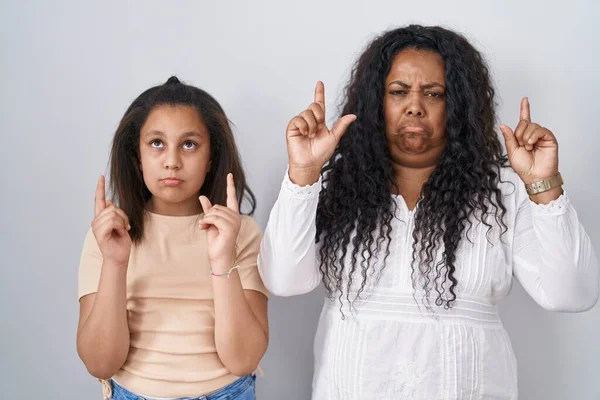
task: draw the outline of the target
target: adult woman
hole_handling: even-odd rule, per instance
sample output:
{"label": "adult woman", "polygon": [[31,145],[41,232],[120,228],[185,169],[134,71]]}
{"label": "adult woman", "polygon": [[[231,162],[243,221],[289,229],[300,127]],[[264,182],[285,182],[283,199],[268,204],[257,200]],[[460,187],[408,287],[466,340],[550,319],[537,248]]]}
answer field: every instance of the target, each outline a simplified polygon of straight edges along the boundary
{"label": "adult woman", "polygon": [[550,310],[581,311],[592,307],[598,299],[599,267],[592,246],[563,190],[558,168],[558,145],[552,132],[530,121],[529,101],[523,98],[519,123],[514,132],[507,126],[501,126],[509,157],[505,157],[495,129],[494,92],[484,60],[463,36],[439,27],[410,26],[386,32],[368,46],[353,70],[340,120],[329,130],[325,124],[324,87],[318,82],[313,104],[290,121],[287,130],[289,169],[269,221],[261,247],[259,268],[267,289],[278,296],[306,293],[322,282],[328,294],[321,316],[315,343],[314,399],[456,399],[460,398],[517,399],[516,364],[510,342],[497,313],[496,302],[509,292],[514,275],[537,302]]}

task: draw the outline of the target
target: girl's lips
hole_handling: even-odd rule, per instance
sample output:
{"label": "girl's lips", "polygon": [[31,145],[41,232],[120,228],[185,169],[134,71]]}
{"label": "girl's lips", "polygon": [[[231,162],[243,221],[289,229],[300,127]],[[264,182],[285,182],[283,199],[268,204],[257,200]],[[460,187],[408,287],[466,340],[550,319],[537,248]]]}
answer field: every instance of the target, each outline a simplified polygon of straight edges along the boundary
{"label": "girl's lips", "polygon": [[167,178],[160,180],[167,186],[177,186],[184,182],[183,181],[179,179],[175,178]]}

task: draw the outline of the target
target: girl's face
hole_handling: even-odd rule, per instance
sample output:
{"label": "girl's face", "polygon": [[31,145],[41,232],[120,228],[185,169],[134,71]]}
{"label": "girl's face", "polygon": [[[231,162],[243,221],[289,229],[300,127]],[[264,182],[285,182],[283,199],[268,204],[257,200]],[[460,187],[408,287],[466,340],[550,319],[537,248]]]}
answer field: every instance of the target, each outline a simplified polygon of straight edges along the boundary
{"label": "girl's face", "polygon": [[145,183],[152,195],[147,207],[149,211],[160,214],[169,215],[192,215],[201,212],[201,206],[198,199],[199,193],[210,167],[210,140],[208,131],[196,110],[190,106],[179,105],[175,106],[163,105],[152,110],[140,132],[140,165]]}

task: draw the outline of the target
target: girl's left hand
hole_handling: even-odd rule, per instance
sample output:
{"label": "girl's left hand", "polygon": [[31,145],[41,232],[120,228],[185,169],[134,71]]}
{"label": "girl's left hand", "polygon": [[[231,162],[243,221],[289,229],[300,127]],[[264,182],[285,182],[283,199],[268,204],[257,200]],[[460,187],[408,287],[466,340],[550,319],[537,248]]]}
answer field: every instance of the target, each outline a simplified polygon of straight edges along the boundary
{"label": "girl's left hand", "polygon": [[241,224],[241,220],[234,182],[233,176],[230,172],[227,177],[227,207],[217,205],[213,206],[208,198],[204,196],[200,196],[200,201],[205,213],[203,218],[199,222],[200,229],[207,230],[207,241],[209,257],[211,263],[211,267],[215,273],[222,273],[226,272],[234,266],[236,256],[235,251],[236,243]]}
{"label": "girl's left hand", "polygon": [[510,164],[525,184],[548,179],[558,174],[558,146],[557,139],[551,131],[535,123],[531,123],[530,112],[530,105],[527,98],[523,98],[521,103],[520,114],[520,120],[514,132],[511,128],[505,125],[501,125],[500,128],[504,136],[507,151]]}

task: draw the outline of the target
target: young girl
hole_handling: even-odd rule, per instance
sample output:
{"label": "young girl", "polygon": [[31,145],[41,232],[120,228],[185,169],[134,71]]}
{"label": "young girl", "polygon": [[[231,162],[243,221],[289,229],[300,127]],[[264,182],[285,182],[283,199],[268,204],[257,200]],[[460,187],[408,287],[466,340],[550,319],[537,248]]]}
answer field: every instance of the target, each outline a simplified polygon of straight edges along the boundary
{"label": "young girl", "polygon": [[103,382],[105,399],[254,399],[254,372],[266,350],[268,341],[267,292],[255,267],[262,232],[252,218],[239,215],[238,204],[246,195],[253,213],[256,200],[247,185],[227,117],[217,101],[207,93],[172,77],[164,84],[145,91],[129,106],[114,136],[110,165],[110,180],[113,200],[105,200],[105,177],[99,178],[95,199],[95,216],[84,243],[79,272],[80,313],[77,340],[78,352],[88,371]]}

